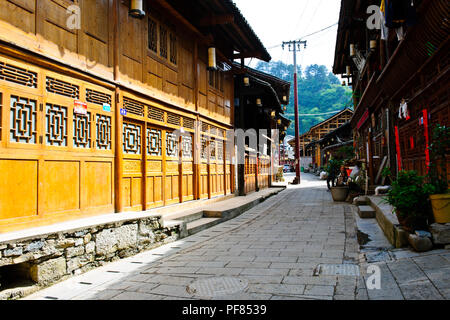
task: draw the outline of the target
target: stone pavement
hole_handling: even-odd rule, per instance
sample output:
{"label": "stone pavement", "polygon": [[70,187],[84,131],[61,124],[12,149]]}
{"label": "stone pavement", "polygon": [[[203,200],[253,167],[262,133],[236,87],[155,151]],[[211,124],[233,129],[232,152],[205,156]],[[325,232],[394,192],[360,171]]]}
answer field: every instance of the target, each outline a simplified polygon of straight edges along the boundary
{"label": "stone pavement", "polygon": [[[29,296],[24,299],[65,299],[84,300],[89,299],[112,300],[170,300],[177,299],[284,300],[301,299],[338,300],[400,298],[416,298],[423,292],[428,292],[420,298],[448,298],[448,251],[433,255],[432,260],[426,257],[408,258],[391,262],[377,262],[381,267],[382,289],[377,294],[367,289],[364,282],[367,277],[365,260],[359,252],[354,213],[350,204],[333,202],[324,182],[312,175],[302,174],[302,186],[292,186],[234,219],[173,243],[110,264],[60,283]],[[437,262],[441,269],[433,269],[433,262]],[[409,266],[410,260],[416,268]],[[404,292],[414,292],[409,295]]]}

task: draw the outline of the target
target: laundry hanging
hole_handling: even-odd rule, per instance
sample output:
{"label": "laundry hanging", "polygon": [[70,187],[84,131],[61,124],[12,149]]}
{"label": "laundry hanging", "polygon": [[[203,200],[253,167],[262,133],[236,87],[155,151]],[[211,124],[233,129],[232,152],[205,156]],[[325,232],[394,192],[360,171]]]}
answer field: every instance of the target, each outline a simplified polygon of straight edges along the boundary
{"label": "laundry hanging", "polygon": [[385,25],[389,28],[396,29],[404,25],[411,26],[417,23],[417,15],[414,0],[384,0],[383,9],[385,13]]}

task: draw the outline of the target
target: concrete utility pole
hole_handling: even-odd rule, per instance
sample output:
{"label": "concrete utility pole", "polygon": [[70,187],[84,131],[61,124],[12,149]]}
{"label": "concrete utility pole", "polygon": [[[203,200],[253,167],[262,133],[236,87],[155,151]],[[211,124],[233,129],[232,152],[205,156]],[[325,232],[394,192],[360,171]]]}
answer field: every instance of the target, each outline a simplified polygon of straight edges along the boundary
{"label": "concrete utility pole", "polygon": [[307,41],[294,40],[294,41],[283,42],[282,46],[283,50],[286,44],[290,52],[293,52],[294,60],[294,92],[295,114],[295,147],[296,169],[296,177],[293,182],[293,184],[300,184],[300,150],[299,127],[299,119],[298,100],[298,96],[297,73],[297,57],[296,59],[297,49],[299,52],[303,43],[305,50],[306,48]]}

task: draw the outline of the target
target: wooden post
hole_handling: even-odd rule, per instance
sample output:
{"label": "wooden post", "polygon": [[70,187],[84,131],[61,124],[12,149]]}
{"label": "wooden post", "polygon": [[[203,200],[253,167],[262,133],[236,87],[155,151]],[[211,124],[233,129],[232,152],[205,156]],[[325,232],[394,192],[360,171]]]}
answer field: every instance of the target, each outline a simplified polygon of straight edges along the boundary
{"label": "wooden post", "polygon": [[[115,212],[123,212],[123,181],[122,177],[123,173],[123,165],[122,142],[122,117],[120,113],[121,105],[121,96],[119,87],[116,85],[115,92],[115,163]],[[120,0],[114,0],[113,17],[113,33],[114,39],[113,43],[114,47],[114,80],[118,82],[119,76],[119,12]]]}

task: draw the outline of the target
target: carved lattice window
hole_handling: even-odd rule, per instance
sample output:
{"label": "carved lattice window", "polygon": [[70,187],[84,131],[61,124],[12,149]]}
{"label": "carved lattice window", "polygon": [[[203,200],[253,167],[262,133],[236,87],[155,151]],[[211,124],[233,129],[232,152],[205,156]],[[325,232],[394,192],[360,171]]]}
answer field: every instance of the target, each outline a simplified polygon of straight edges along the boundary
{"label": "carved lattice window", "polygon": [[208,157],[208,137],[206,136],[201,136],[201,151],[200,155],[202,159],[207,159]]}
{"label": "carved lattice window", "polygon": [[46,144],[50,146],[67,146],[67,129],[68,115],[68,111],[67,107],[51,104],[46,104]]}
{"label": "carved lattice window", "polygon": [[97,114],[96,117],[96,130],[97,128],[96,137],[96,143],[97,149],[102,150],[111,150],[111,117]]}
{"label": "carved lattice window", "polygon": [[91,142],[91,113],[88,111],[87,115],[77,114],[74,113],[73,118],[73,125],[74,131],[73,138],[74,146],[77,148],[90,148]]}
{"label": "carved lattice window", "polygon": [[176,65],[177,63],[177,40],[176,36],[172,33],[170,33],[170,62]]}
{"label": "carved lattice window", "polygon": [[3,62],[0,62],[0,80],[3,80],[15,83],[21,85],[33,88],[37,88],[37,73],[21,68],[7,64]]}
{"label": "carved lattice window", "polygon": [[166,155],[170,157],[178,157],[178,143],[179,145],[178,140],[176,135],[172,133],[166,133]]}
{"label": "carved lattice window", "polygon": [[149,18],[148,41],[149,45],[149,49],[154,52],[157,53],[157,23],[153,19]]}
{"label": "carved lattice window", "polygon": [[221,161],[223,160],[223,154],[224,150],[223,145],[223,141],[219,140],[217,140],[217,159]]}
{"label": "carved lattice window", "polygon": [[166,27],[162,25],[160,25],[160,56],[166,59],[168,58],[168,32]]}
{"label": "carved lattice window", "polygon": [[37,122],[37,104],[36,100],[15,96],[11,96],[10,103],[11,101],[10,116],[10,138],[12,142],[21,143],[26,143],[37,144],[37,130],[36,126]]}
{"label": "carved lattice window", "polygon": [[153,129],[147,129],[147,151],[148,155],[153,156],[161,156],[162,154],[162,134],[161,130]]}
{"label": "carved lattice window", "polygon": [[47,77],[46,80],[46,89],[48,92],[64,96],[75,99],[79,99],[80,95],[80,93],[79,86],[66,82],[49,77]]}
{"label": "carved lattice window", "polygon": [[216,140],[213,138],[212,137],[209,144],[210,152],[210,158],[213,160],[217,159],[216,158]]}
{"label": "carved lattice window", "polygon": [[112,103],[112,99],[111,95],[93,90],[89,89],[86,89],[86,101],[92,103],[100,105],[107,104],[111,105]]}
{"label": "carved lattice window", "polygon": [[123,123],[123,152],[127,154],[141,154],[141,126],[129,123]]}
{"label": "carved lattice window", "polygon": [[193,156],[193,140],[191,136],[182,136],[182,154],[184,158],[192,158]]}

